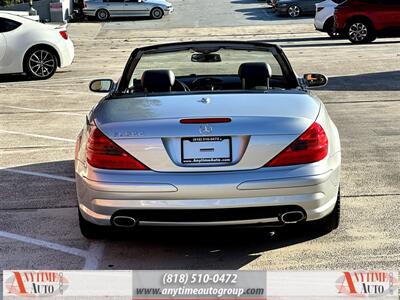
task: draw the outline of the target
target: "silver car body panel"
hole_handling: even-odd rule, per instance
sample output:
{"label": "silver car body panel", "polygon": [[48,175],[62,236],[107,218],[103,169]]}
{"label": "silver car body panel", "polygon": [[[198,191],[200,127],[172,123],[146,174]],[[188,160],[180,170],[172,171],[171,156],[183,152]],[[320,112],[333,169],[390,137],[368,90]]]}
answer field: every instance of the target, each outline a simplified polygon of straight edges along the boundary
{"label": "silver car body panel", "polygon": [[[261,93],[239,93],[191,95],[177,95],[110,99],[101,101],[93,111],[93,118],[100,130],[116,143],[151,169],[147,171],[123,171],[96,169],[86,162],[85,147],[88,136],[88,125],[82,130],[81,145],[75,164],[77,190],[80,209],[84,218],[97,225],[110,225],[112,215],[121,210],[163,209],[168,215],[168,210],[175,209],[181,210],[268,207],[294,205],[305,211],[307,221],[320,219],[331,213],[336,203],[339,185],[341,156],[338,132],[321,101],[307,92],[295,90]],[[232,163],[213,165],[197,165],[185,166],[180,163],[180,138],[202,136],[198,124],[180,124],[180,118],[228,117],[232,119],[231,123],[212,124],[211,136],[232,136]],[[262,167],[306,130],[315,120],[325,129],[329,142],[328,157],[316,163],[283,167]],[[242,225],[275,223],[278,217],[267,217],[261,219],[214,222],[168,222],[156,220],[139,221],[141,225],[157,226],[174,225],[196,226],[201,225]],[[205,96],[212,100],[206,104],[200,101]]]}
{"label": "silver car body panel", "polygon": [[108,2],[100,0],[89,0],[85,2],[86,6],[83,10],[84,14],[88,16],[96,16],[97,10],[104,9],[108,11],[111,17],[143,17],[150,16],[150,13],[153,8],[160,8],[164,11],[164,15],[172,13],[173,9],[172,4],[166,1],[160,0],[144,0],[140,2],[136,1],[122,0],[119,2]]}

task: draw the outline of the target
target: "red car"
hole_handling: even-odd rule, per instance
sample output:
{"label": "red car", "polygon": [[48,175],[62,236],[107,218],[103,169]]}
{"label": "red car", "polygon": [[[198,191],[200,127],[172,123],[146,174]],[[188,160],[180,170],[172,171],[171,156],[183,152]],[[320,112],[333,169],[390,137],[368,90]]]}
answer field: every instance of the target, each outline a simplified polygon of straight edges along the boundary
{"label": "red car", "polygon": [[335,8],[335,31],[348,37],[351,42],[356,43],[365,43],[373,41],[378,37],[391,36],[400,36],[400,0],[347,0]]}

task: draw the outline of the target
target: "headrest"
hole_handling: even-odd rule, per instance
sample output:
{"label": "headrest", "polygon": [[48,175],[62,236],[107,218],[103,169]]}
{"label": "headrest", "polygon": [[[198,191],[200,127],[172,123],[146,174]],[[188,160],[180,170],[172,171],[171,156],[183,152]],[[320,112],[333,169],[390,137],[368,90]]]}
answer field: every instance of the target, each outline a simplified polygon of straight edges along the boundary
{"label": "headrest", "polygon": [[175,77],[174,73],[170,70],[148,70],[143,72],[141,79],[141,83],[144,90],[148,92],[167,92],[171,91],[171,89],[175,82]]}
{"label": "headrest", "polygon": [[272,75],[272,71],[270,65],[266,63],[262,62],[250,62],[248,63],[244,63],[240,65],[238,73],[241,79],[245,81],[246,88],[260,86],[267,86],[268,82]]}

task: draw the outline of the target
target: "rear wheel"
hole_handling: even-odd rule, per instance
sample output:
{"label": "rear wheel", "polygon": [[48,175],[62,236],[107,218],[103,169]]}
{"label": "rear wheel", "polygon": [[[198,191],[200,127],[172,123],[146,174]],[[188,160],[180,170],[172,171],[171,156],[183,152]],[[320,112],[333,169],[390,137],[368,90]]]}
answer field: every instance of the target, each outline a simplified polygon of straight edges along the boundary
{"label": "rear wheel", "polygon": [[84,219],[79,209],[78,208],[79,218],[79,224],[81,232],[83,236],[89,239],[99,239],[104,238],[108,230],[107,226],[100,226],[92,223]]}
{"label": "rear wheel", "polygon": [[289,16],[293,18],[299,17],[301,13],[301,10],[299,6],[295,5],[291,5],[290,7],[289,5],[288,12],[287,10]]}
{"label": "rear wheel", "polygon": [[24,69],[30,78],[35,79],[43,79],[41,80],[47,79],[53,76],[57,69],[58,63],[57,55],[55,54],[55,50],[51,50],[47,48],[36,48],[29,51],[26,55],[24,62]]}
{"label": "rear wheel", "polygon": [[357,44],[372,42],[374,39],[375,41],[375,35],[374,30],[370,23],[365,20],[354,20],[348,25],[347,30],[348,37],[351,42]]}
{"label": "rear wheel", "polygon": [[161,19],[163,16],[163,10],[160,8],[156,8],[152,9],[150,14],[153,19]]}
{"label": "rear wheel", "polygon": [[108,11],[104,9],[101,9],[96,12],[96,18],[100,21],[105,21],[109,19],[110,15]]}

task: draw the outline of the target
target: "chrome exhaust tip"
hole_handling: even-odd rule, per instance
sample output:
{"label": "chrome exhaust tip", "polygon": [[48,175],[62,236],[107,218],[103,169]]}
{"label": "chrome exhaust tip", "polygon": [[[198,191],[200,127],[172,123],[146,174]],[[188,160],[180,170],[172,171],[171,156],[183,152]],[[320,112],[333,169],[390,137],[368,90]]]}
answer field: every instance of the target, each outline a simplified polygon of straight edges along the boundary
{"label": "chrome exhaust tip", "polygon": [[138,222],[135,218],[127,216],[115,216],[112,221],[114,225],[118,227],[131,228],[136,226]]}
{"label": "chrome exhaust tip", "polygon": [[305,219],[306,218],[305,214],[301,211],[290,211],[283,214],[282,214],[280,218],[283,223],[288,224],[294,224],[299,222]]}

